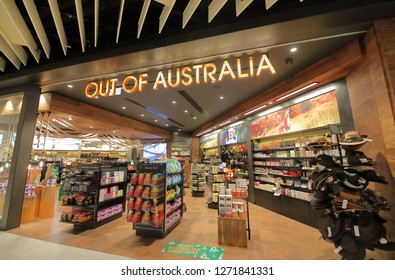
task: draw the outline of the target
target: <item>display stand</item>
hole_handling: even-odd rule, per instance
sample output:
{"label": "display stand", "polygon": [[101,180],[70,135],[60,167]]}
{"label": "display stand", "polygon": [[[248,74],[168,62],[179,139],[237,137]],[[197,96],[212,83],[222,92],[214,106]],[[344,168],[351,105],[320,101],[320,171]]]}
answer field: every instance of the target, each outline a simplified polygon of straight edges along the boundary
{"label": "display stand", "polygon": [[[46,218],[50,218],[54,217],[55,204],[56,198],[56,187],[52,186],[50,187],[43,187],[41,193],[41,197],[39,205],[38,218],[42,219]],[[35,209],[34,207],[33,213],[35,213]]]}
{"label": "display stand", "polygon": [[193,163],[191,167],[192,177],[192,184],[191,188],[193,197],[203,197],[204,195],[205,189],[207,185],[205,172],[205,168],[206,168],[205,164],[195,163]]}
{"label": "display stand", "polygon": [[218,234],[218,241],[220,245],[223,245],[247,248],[247,241],[250,240],[250,224],[249,213],[248,200],[246,196],[234,195],[225,195],[221,194],[219,198]]}
{"label": "display stand", "polygon": [[121,217],[124,210],[125,195],[127,182],[127,162],[104,162],[101,163],[81,165],[68,175],[65,179],[66,181],[63,186],[65,193],[70,193],[70,196],[63,196],[62,206],[69,206],[73,209],[67,212],[63,212],[59,222],[70,223],[75,226],[92,228],[100,226]]}
{"label": "display stand", "polygon": [[180,163],[172,160],[167,161],[169,162],[148,164],[138,164],[137,172],[128,185],[127,198],[127,221],[133,223],[133,227],[136,231],[136,235],[143,236],[158,237],[163,238],[173,230],[180,222],[183,216],[183,171]]}
{"label": "display stand", "polygon": [[4,205],[5,199],[5,195],[6,193],[2,191],[0,191],[0,217],[2,216]]}
{"label": "display stand", "polygon": [[31,196],[29,197],[25,197],[23,203],[21,218],[20,222],[21,224],[28,223],[34,221],[35,217],[36,201],[36,196]]}

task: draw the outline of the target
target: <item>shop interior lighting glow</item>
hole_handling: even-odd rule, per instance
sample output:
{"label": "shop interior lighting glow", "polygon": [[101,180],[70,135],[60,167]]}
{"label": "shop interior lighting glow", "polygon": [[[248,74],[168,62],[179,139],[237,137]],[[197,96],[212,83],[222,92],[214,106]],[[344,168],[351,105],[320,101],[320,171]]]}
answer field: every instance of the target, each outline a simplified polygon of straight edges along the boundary
{"label": "shop interior lighting glow", "polygon": [[292,92],[284,96],[277,99],[276,100],[276,101],[280,101],[288,97],[300,92],[313,86],[318,84],[319,83],[316,82],[312,83],[299,89]]}
{"label": "shop interior lighting glow", "polygon": [[265,108],[267,105],[266,104],[262,106],[261,106],[250,111],[246,113],[244,113],[244,115],[248,115],[261,109]]}

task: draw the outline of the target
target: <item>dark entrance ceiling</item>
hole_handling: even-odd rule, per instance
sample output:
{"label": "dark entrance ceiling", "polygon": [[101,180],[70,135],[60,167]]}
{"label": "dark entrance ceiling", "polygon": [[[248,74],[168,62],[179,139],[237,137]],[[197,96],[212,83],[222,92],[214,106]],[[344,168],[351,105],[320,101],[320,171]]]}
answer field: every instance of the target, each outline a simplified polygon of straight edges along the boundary
{"label": "dark entrance ceiling", "polygon": [[[4,47],[0,53],[4,72],[0,74],[0,90],[26,84],[34,84],[41,87],[43,92],[53,92],[156,126],[173,131],[193,131],[205,123],[260,93],[355,39],[364,35],[375,19],[394,17],[395,1],[378,1],[290,0],[268,1],[274,3],[268,10],[265,1],[245,1],[251,3],[236,17],[236,7],[241,1],[208,0],[196,1],[197,7],[186,23],[188,10],[194,1],[176,1],[166,0],[155,1],[133,0],[120,1],[68,0],[38,0],[34,2],[50,47],[46,50],[27,9],[24,1],[2,1],[4,6],[15,4],[36,46],[32,51],[26,44],[21,47],[27,56],[18,67],[7,57]],[[153,80],[149,79],[147,90],[138,94],[126,94],[107,98],[89,99],[84,94],[86,83],[146,72],[156,74],[158,70],[211,62],[221,64],[224,59],[233,60],[237,57],[245,58],[249,55],[259,56],[265,52],[276,70],[276,75],[262,75],[256,78],[231,80],[228,76],[222,83],[185,86],[157,91],[152,90]],[[3,18],[0,22],[3,38],[10,40],[12,28]],[[57,4],[66,40],[61,38],[62,30],[54,19],[54,4]],[[161,20],[167,17],[161,13],[170,8],[167,19],[161,28]],[[82,21],[78,21],[78,2],[83,12]],[[289,53],[290,47],[298,47],[297,53]],[[220,7],[214,17],[212,13],[215,5]],[[81,33],[81,22],[85,24]]]}

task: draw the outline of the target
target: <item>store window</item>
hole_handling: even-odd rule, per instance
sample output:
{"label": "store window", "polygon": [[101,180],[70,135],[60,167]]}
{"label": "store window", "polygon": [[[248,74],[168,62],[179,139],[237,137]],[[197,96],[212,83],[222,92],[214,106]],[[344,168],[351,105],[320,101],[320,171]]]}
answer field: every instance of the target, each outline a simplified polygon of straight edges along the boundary
{"label": "store window", "polygon": [[1,96],[0,99],[0,221],[3,217],[4,203],[8,185],[8,180],[10,172],[11,162],[13,154],[19,117],[22,105],[23,99],[23,94],[15,94],[17,95]]}

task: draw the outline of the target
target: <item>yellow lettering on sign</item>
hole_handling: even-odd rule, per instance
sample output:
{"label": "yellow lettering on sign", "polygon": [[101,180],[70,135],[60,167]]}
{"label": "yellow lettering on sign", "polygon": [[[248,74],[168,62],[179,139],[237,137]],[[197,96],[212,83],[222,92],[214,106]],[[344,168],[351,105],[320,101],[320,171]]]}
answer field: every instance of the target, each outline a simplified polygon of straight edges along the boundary
{"label": "yellow lettering on sign", "polygon": [[260,77],[259,76],[262,70],[270,70],[273,75],[277,73],[276,72],[274,68],[270,62],[267,56],[267,55],[263,54],[261,59],[256,73],[256,77]]}
{"label": "yellow lettering on sign", "polygon": [[241,61],[240,58],[237,58],[236,62],[237,68],[237,72],[238,78],[245,78],[249,77],[248,73],[242,73]]}
{"label": "yellow lettering on sign", "polygon": [[225,60],[222,66],[222,67],[218,80],[221,81],[222,81],[224,75],[230,75],[232,77],[233,81],[236,77],[230,65],[229,66],[229,62]]}
{"label": "yellow lettering on sign", "polygon": [[140,74],[139,77],[139,91],[142,92],[143,90],[143,86],[149,83],[148,82],[146,79],[148,76],[148,74],[146,73],[142,74]]}
{"label": "yellow lettering on sign", "polygon": [[[215,64],[213,63],[207,63],[209,64],[204,64],[203,73],[204,83],[208,84],[208,78],[210,78],[212,83],[218,82],[216,81],[218,80],[214,76],[217,70],[217,68]],[[211,69],[211,70],[208,69],[212,68]]]}
{"label": "yellow lettering on sign", "polygon": [[[89,98],[96,98],[98,94],[98,86],[96,82],[89,82],[85,88],[85,95]],[[94,91],[92,94],[91,91],[93,87]]]}
{"label": "yellow lettering on sign", "polygon": [[183,69],[182,67],[181,73],[182,77],[187,79],[182,79],[182,84],[186,86],[190,86],[192,84],[193,80],[193,76],[189,73],[192,72],[192,68],[190,67],[184,67]]}
{"label": "yellow lettering on sign", "polygon": [[162,72],[163,71],[159,71],[159,72],[156,78],[153,88],[154,90],[158,90],[158,86],[161,85],[166,89],[167,89],[167,86],[166,81]]}
{"label": "yellow lettering on sign", "polygon": [[180,83],[180,70],[178,67],[176,70],[176,80],[173,84],[172,79],[172,71],[170,68],[168,71],[168,85],[174,88],[178,87]]}
{"label": "yellow lettering on sign", "polygon": [[[138,87],[138,81],[136,77],[132,76],[128,76],[126,77],[125,77],[122,83],[122,87],[123,91],[127,92],[127,93],[131,94],[135,93]],[[133,87],[131,88],[129,88],[129,85],[128,85],[131,80],[133,83]]]}
{"label": "yellow lettering on sign", "polygon": [[195,71],[195,82],[196,84],[200,84],[200,71],[203,67],[203,65],[199,64],[201,65],[195,65],[192,67]]}

